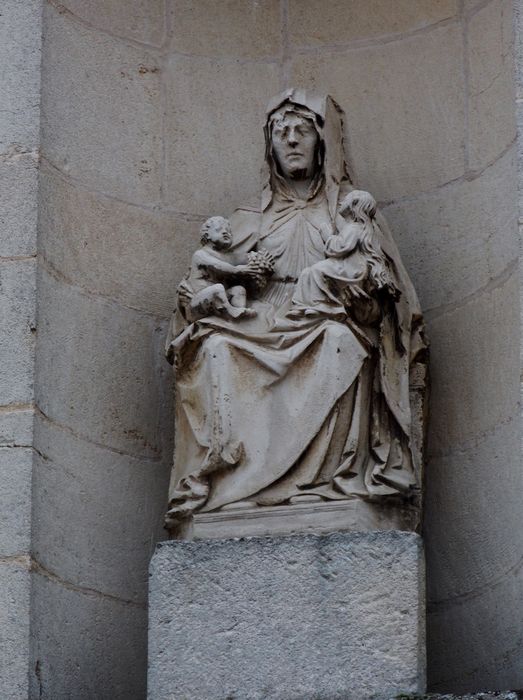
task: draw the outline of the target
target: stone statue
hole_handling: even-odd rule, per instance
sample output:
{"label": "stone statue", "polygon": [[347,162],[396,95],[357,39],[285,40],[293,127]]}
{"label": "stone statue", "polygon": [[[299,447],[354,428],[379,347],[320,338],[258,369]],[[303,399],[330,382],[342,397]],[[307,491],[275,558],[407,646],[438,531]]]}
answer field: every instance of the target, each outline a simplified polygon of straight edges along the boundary
{"label": "stone statue", "polygon": [[[229,263],[227,253],[232,245],[232,234],[230,222],[221,216],[216,216],[208,219],[201,228],[201,238],[202,248],[194,253],[189,274],[178,289],[179,303],[184,309],[186,318],[192,322],[213,315],[223,315],[230,318],[251,317],[256,315],[256,311],[247,307],[247,290],[239,282],[246,282],[249,276],[262,276],[272,272],[272,256],[268,256],[267,265],[263,268],[263,261],[259,260],[253,252],[247,265]],[[227,280],[234,285],[226,289],[222,283]]]}
{"label": "stone statue", "polygon": [[265,126],[266,149],[261,211],[240,207],[229,221],[212,219],[204,225],[202,249],[195,254],[189,275],[182,281],[167,343],[167,358],[175,365],[176,445],[166,524],[173,532],[191,515],[235,509],[288,505],[291,509],[303,502],[364,501],[379,509],[392,498],[409,504],[419,492],[419,467],[416,463],[410,393],[413,369],[426,363],[427,347],[419,304],[387,225],[370,193],[353,189],[343,150],[343,113],[332,97],[314,97],[300,90],[289,90],[270,103]]}
{"label": "stone statue", "polygon": [[389,295],[393,301],[399,300],[400,293],[393,281],[389,263],[381,248],[379,241],[379,230],[375,221],[377,204],[369,192],[354,190],[344,198],[338,213],[349,220],[338,232],[328,238],[325,245],[325,259],[315,263],[300,273],[292,299],[292,305],[289,315],[294,317],[301,314],[306,316],[319,315],[336,317],[350,324],[353,314],[360,325],[371,326],[378,321]]}

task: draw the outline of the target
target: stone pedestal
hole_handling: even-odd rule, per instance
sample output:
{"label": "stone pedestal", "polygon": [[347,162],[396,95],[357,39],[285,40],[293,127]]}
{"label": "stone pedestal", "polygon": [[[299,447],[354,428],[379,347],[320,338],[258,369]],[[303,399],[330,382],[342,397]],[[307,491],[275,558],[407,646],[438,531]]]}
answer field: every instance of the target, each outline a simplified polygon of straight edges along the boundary
{"label": "stone pedestal", "polygon": [[387,530],[416,531],[420,526],[420,510],[414,502],[407,502],[403,499],[394,497],[379,503],[374,503],[357,498],[337,501],[324,501],[313,496],[308,500],[303,499],[291,505],[270,506],[260,507],[253,503],[253,507],[248,507],[248,501],[244,505],[233,504],[217,511],[199,513],[189,518],[175,533],[177,539],[193,540],[208,539],[221,539],[273,535],[310,534],[326,534],[338,531],[383,531]]}
{"label": "stone pedestal", "polygon": [[419,693],[425,690],[425,618],[423,549],[420,537],[415,533],[393,531],[220,540],[172,541],[159,544],[150,567],[148,700],[333,700],[387,700],[400,693]]}

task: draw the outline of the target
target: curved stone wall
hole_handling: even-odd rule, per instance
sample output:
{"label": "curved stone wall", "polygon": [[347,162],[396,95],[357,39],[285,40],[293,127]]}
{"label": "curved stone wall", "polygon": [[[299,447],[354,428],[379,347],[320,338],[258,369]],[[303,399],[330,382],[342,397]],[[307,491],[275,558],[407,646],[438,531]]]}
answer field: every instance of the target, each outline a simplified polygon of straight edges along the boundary
{"label": "curved stone wall", "polygon": [[432,411],[427,470],[426,529],[429,589],[429,676],[433,689],[454,691],[521,686],[521,633],[514,610],[521,604],[523,534],[520,527],[522,496],[518,411],[519,379],[518,256],[511,36],[512,10],[510,0],[399,0],[392,11],[388,1],[302,0],[170,0],[51,1],[45,7],[42,88],[42,156],[40,191],[36,450],[33,490],[33,548],[36,561],[33,585],[33,695],[44,698],[140,698],[145,694],[147,563],[161,529],[172,450],[172,383],[161,350],[176,287],[197,241],[199,224],[208,214],[229,213],[238,203],[257,204],[263,147],[261,127],[266,99],[291,83],[330,92],[347,111],[347,146],[358,186],[373,190],[392,226],[426,314],[432,349]]}

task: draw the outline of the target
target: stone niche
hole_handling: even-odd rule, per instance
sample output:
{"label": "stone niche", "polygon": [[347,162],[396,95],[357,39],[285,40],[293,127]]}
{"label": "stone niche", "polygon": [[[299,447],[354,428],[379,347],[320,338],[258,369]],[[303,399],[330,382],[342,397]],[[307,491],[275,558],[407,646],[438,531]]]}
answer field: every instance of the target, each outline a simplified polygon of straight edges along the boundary
{"label": "stone niche", "polygon": [[175,373],[175,449],[166,524],[176,541],[157,550],[151,566],[149,610],[149,700],[179,696],[215,700],[222,698],[326,698],[334,696],[357,700],[386,700],[394,692],[425,691],[425,586],[423,550],[419,533],[422,450],[415,437],[424,435],[428,346],[419,302],[392,235],[372,193],[357,188],[345,159],[343,110],[332,97],[292,88],[270,99],[265,118],[265,162],[260,209],[239,207],[229,218],[213,215],[202,224],[200,245],[192,255],[189,271],[180,283],[165,351]]}
{"label": "stone niche", "polygon": [[522,687],[520,606],[522,598],[522,498],[519,409],[520,341],[512,27],[511,0],[421,0],[417,2],[354,1],[273,0],[217,3],[212,0],[61,1],[45,3],[43,19],[39,225],[38,326],[34,383],[38,407],[33,442],[36,453],[32,483],[32,554],[40,565],[32,570],[30,678],[32,697],[119,699],[146,695],[147,567],[162,528],[173,446],[173,392],[162,350],[176,291],[198,244],[202,222],[215,213],[229,216],[238,205],[259,207],[259,167],[263,160],[263,114],[268,98],[291,84],[333,95],[346,111],[345,138],[357,187],[372,191],[394,234],[403,260],[419,295],[431,343],[431,428],[427,448],[425,522],[428,582],[428,682],[436,693]]}

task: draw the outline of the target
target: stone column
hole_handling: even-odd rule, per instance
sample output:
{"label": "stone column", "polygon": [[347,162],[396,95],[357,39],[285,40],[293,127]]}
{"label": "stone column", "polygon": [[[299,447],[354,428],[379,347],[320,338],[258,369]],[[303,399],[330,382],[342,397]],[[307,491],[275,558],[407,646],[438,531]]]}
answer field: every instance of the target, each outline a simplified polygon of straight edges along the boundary
{"label": "stone column", "polygon": [[34,406],[33,379],[35,337],[37,192],[40,112],[41,0],[2,0],[0,12],[0,358],[0,530],[0,696],[6,700],[17,700],[28,697],[30,609],[30,549],[32,453],[32,430]]}

